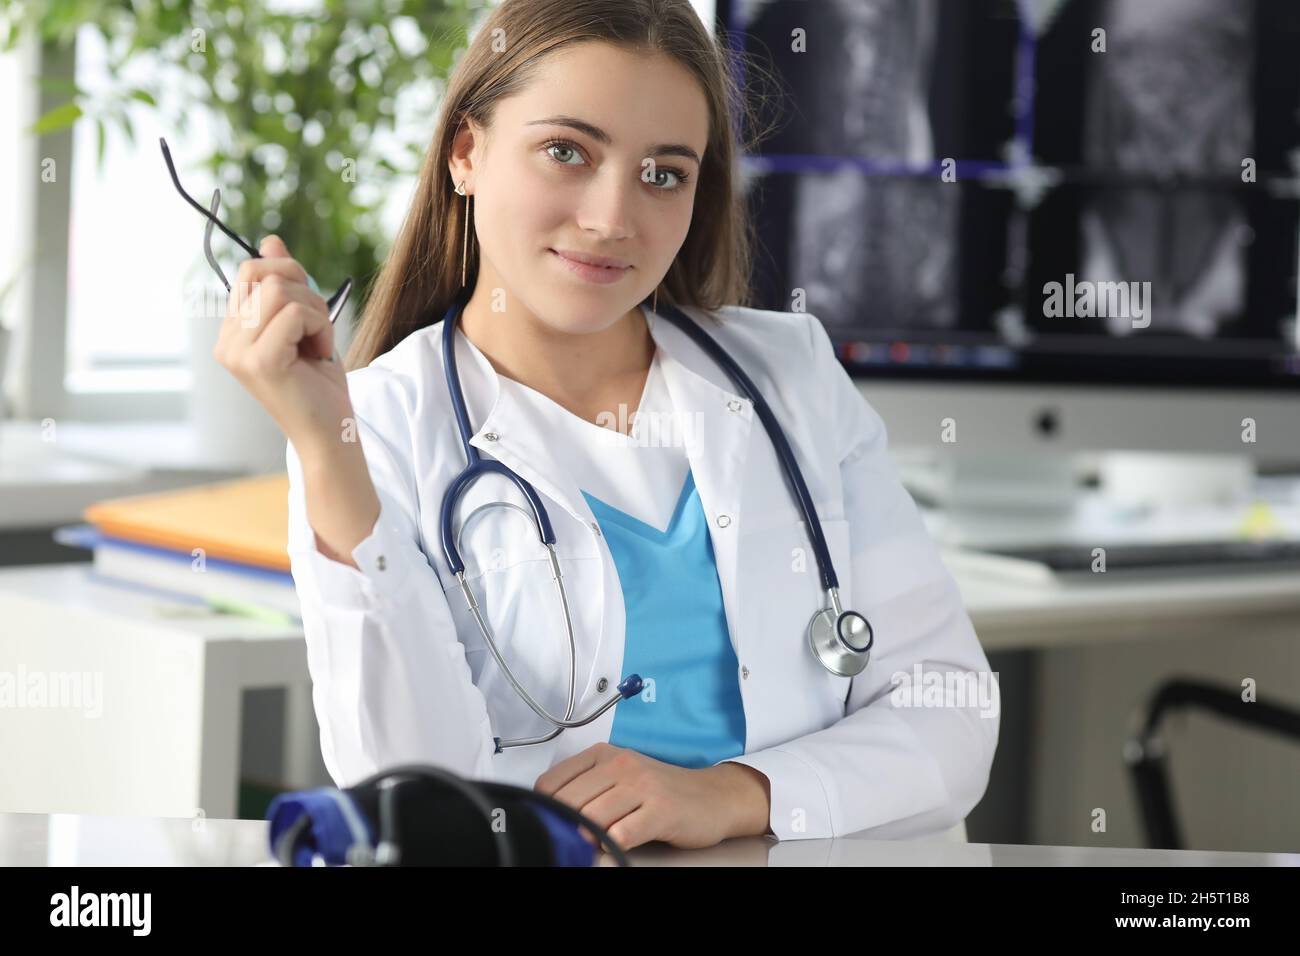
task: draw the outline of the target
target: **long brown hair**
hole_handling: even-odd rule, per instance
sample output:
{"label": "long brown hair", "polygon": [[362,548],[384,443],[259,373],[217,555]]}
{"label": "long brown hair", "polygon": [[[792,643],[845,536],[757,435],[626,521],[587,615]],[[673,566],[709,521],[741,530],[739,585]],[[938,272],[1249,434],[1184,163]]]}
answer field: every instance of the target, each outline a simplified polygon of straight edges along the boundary
{"label": "long brown hair", "polygon": [[[345,359],[348,370],[365,366],[414,331],[440,320],[462,289],[461,257],[466,202],[451,185],[447,162],[453,141],[466,116],[489,128],[496,101],[525,89],[544,57],[576,43],[601,39],[637,53],[665,53],[691,71],[704,91],[710,110],[710,131],[698,179],[691,224],[685,240],[660,287],[659,296],[667,302],[713,310],[724,304],[749,305],[751,291],[749,278],[754,237],[736,175],[743,131],[756,128],[757,113],[745,100],[731,72],[732,64],[743,64],[750,76],[765,76],[760,65],[713,39],[687,0],[506,0],[491,11],[448,79],[436,129],[424,159],[410,209],[384,265],[369,290],[361,323]],[[477,243],[469,242],[467,290],[473,287],[477,274]],[[493,41],[498,37],[511,38],[504,51]]]}

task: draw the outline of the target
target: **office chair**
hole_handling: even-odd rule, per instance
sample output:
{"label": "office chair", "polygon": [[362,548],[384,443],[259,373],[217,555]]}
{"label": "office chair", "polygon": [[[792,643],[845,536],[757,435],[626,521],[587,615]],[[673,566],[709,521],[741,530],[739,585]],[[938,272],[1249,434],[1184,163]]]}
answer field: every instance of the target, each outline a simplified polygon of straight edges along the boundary
{"label": "office chair", "polygon": [[1176,709],[1201,708],[1244,724],[1274,731],[1294,740],[1300,740],[1300,712],[1262,701],[1242,701],[1239,689],[1218,687],[1195,681],[1177,678],[1167,682],[1158,689],[1147,704],[1135,713],[1136,732],[1124,745],[1124,758],[1130,769],[1149,845],[1155,849],[1184,849],[1184,843],[1173,806],[1167,763],[1168,749],[1159,734],[1159,723],[1167,713]]}

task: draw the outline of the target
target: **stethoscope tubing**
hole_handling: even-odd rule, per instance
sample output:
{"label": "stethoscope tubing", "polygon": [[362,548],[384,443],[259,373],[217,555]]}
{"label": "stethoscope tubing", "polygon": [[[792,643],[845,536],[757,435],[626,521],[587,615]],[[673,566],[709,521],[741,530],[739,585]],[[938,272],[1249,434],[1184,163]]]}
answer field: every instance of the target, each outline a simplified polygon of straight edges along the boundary
{"label": "stethoscope tubing", "polygon": [[[494,459],[484,459],[470,441],[473,434],[455,360],[455,328],[464,303],[461,295],[450,305],[443,322],[443,362],[455,417],[468,465],[452,482],[444,496],[440,516],[442,547],[451,574],[463,574],[464,564],[452,534],[455,507],[465,488],[485,473],[496,473],[512,481],[529,502],[540,540],[547,545],[555,545],[556,538],[545,507],[535,489],[506,465]],[[707,332],[677,308],[668,305],[664,315],[690,337],[720,365],[753,406],[773,445],[811,537],[823,590],[838,590],[838,580],[815,506],[788,440],[767,403],[746,373]]]}
{"label": "stethoscope tubing", "polygon": [[[493,657],[514,690],[532,711],[555,726],[546,734],[529,738],[495,739],[497,753],[508,747],[525,746],[550,741],[565,729],[588,725],[622,700],[641,691],[640,675],[628,675],[610,696],[584,717],[574,718],[577,655],[572,616],[555,547],[556,538],[544,504],[532,485],[499,460],[483,458],[470,441],[473,433],[455,359],[455,327],[467,297],[462,292],[447,310],[443,326],[443,363],[454,415],[466,458],[466,467],[453,479],[443,496],[440,512],[440,537],[446,563],[461,589],[469,609]],[[570,667],[567,709],[563,718],[554,716],[532,697],[522,685],[500,651],[466,576],[460,548],[461,533],[478,514],[493,506],[509,507],[532,520],[539,539],[546,548],[564,616]],[[812,539],[823,588],[829,593],[837,623],[842,617],[838,596],[838,581],[817,512],[789,442],[766,401],[745,372],[717,342],[684,313],[669,304],[665,315],[720,365],[752,405],[770,439]],[[463,493],[475,480],[489,474],[498,474],[513,482],[528,503],[531,513],[510,502],[493,502],[476,508],[461,525],[461,532],[453,535],[455,509]],[[867,651],[849,646],[837,629],[835,639],[839,649],[854,653]]]}

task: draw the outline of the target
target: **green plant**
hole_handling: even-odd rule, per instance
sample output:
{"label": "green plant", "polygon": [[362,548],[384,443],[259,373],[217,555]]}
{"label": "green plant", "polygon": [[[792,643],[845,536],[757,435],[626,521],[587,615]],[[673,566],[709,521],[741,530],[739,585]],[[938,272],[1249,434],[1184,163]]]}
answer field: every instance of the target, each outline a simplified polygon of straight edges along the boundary
{"label": "green plant", "polygon": [[[491,0],[319,0],[313,4],[243,0],[10,0],[0,6],[0,48],[11,49],[23,35],[37,34],[44,42],[66,47],[83,27],[95,28],[107,43],[112,88],[92,97],[66,77],[41,77],[43,86],[68,99],[42,116],[31,131],[44,134],[81,122],[95,123],[101,164],[109,128],[135,141],[128,107],[153,109],[180,140],[191,122],[210,123],[216,147],[203,163],[208,175],[179,168],[185,187],[206,204],[215,185],[222,189],[222,218],[253,243],[270,232],[277,232],[327,291],[349,274],[364,290],[388,245],[377,214],[383,198],[416,170],[430,135],[434,100],[477,14]],[[160,66],[146,83],[121,80],[131,61],[147,50]],[[399,94],[423,104],[413,120],[398,121]],[[155,143],[144,150],[164,183],[166,170]],[[196,214],[196,257],[200,221]]]}

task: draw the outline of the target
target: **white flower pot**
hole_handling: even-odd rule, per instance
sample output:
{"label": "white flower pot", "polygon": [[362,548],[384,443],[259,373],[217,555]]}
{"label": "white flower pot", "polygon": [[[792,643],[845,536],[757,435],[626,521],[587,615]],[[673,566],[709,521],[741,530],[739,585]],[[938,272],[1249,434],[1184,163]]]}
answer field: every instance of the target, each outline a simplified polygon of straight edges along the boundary
{"label": "white flower pot", "polygon": [[228,468],[260,474],[282,471],[285,467],[286,440],[279,427],[259,403],[228,370],[217,362],[212,353],[224,316],[213,301],[205,307],[198,300],[188,304],[192,385],[189,398],[189,417],[197,435],[198,447],[205,463],[218,468]]}

